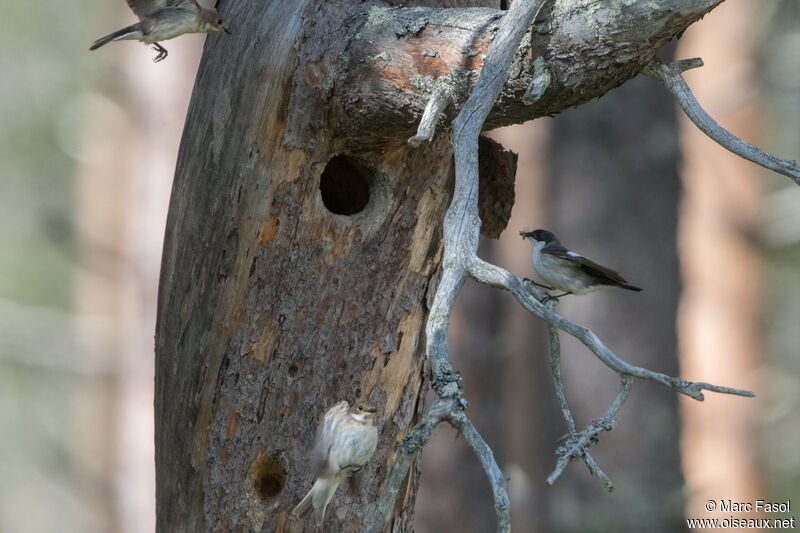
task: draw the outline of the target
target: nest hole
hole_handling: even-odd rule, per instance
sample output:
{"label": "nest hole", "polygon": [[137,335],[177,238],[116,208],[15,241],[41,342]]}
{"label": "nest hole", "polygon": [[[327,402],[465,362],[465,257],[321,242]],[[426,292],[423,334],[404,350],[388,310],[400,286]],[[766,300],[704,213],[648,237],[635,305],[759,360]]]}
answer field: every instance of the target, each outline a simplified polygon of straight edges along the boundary
{"label": "nest hole", "polygon": [[371,171],[361,163],[350,157],[342,155],[336,155],[328,162],[320,178],[320,190],[323,203],[331,213],[350,216],[359,213],[365,209],[369,201],[372,178]]}
{"label": "nest hole", "polygon": [[268,501],[274,498],[281,492],[285,485],[286,481],[286,472],[284,467],[275,454],[260,452],[249,468],[253,484],[253,489],[256,495],[263,501]]}

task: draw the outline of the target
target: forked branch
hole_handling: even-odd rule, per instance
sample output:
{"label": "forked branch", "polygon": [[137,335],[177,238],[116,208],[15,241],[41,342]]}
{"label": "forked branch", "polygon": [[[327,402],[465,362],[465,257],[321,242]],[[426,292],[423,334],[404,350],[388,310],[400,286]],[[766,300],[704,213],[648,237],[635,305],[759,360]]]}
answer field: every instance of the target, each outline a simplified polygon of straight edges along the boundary
{"label": "forked branch", "polygon": [[[548,485],[552,485],[565,469],[571,460],[577,457],[582,457],[590,472],[597,477],[610,493],[614,488],[610,479],[600,468],[588,452],[588,448],[595,442],[599,433],[613,428],[615,421],[614,417],[629,393],[631,378],[623,377],[623,387],[611,408],[602,419],[596,420],[587,428],[579,434],[572,414],[567,402],[561,375],[560,354],[560,342],[557,328],[552,324],[548,324],[548,334],[550,345],[550,361],[551,371],[553,375],[556,394],[561,412],[569,431],[564,445],[558,448],[556,452],[559,456],[559,460],[555,469],[547,479]],[[552,310],[553,300],[548,302],[548,309]]]}

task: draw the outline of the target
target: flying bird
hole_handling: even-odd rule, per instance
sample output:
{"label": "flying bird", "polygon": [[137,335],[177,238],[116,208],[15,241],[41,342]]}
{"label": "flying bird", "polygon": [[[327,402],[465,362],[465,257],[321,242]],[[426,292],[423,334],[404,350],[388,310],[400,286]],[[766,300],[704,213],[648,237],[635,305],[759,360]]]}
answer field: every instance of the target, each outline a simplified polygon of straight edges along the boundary
{"label": "flying bird", "polygon": [[314,520],[317,526],[322,525],[326,508],[338,486],[346,478],[351,476],[366,464],[375,451],[378,440],[378,432],[375,423],[376,408],[371,404],[364,402],[358,402],[352,407],[344,400],[328,409],[318,430],[311,458],[311,464],[316,479],[311,489],[291,513],[297,517],[304,518],[313,512]]}
{"label": "flying bird", "polygon": [[542,278],[554,288],[564,292],[564,294],[550,297],[555,299],[568,294],[582,295],[604,288],[617,287],[633,291],[641,291],[641,288],[631,285],[617,272],[594,262],[582,256],[563,247],[553,233],[542,229],[538,229],[530,232],[520,231],[520,235],[531,242],[533,249],[533,267]]}
{"label": "flying bird", "polygon": [[126,0],[131,9],[139,17],[140,21],[96,40],[89,48],[94,50],[112,41],[125,40],[138,40],[146,44],[152,44],[158,53],[154,59],[155,63],[167,58],[168,51],[157,42],[174,38],[185,33],[200,33],[223,32],[231,34],[223,17],[216,10],[201,8],[195,0]]}

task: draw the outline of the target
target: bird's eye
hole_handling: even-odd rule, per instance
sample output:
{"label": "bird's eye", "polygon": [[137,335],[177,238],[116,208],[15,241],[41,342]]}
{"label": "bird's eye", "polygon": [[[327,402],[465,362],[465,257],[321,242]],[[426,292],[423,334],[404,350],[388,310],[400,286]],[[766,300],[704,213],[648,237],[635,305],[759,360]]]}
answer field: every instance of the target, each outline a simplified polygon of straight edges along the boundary
{"label": "bird's eye", "polygon": [[218,18],[220,19],[217,19],[217,23],[218,25],[222,25],[224,22],[222,18]]}
{"label": "bird's eye", "polygon": [[363,411],[363,406],[361,405],[358,406],[359,411]]}

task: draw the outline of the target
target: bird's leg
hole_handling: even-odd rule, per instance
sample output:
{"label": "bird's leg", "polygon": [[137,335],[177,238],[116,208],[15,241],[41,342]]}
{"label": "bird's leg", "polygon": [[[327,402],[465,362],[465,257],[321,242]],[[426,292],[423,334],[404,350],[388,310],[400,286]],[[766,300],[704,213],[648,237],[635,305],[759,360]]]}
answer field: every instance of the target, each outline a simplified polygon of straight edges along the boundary
{"label": "bird's leg", "polygon": [[364,465],[351,464],[349,465],[341,466],[340,471],[345,471],[349,474],[347,475],[352,475],[361,470],[363,466]]}
{"label": "bird's leg", "polygon": [[552,300],[554,300],[558,302],[560,297],[572,294],[571,292],[564,292],[564,293],[557,295],[550,295],[546,296],[542,302],[546,304],[547,303]]}
{"label": "bird's leg", "polygon": [[359,476],[354,473],[348,475],[347,479],[348,489],[351,493],[356,492],[356,493],[361,491],[362,480],[363,476]]}
{"label": "bird's leg", "polygon": [[538,283],[531,279],[527,278],[523,278],[523,281],[528,282],[538,287],[540,287],[549,290],[554,290],[554,288],[543,284]]}
{"label": "bird's leg", "polygon": [[168,53],[167,49],[162,46],[157,42],[153,45],[153,50],[159,52],[153,60],[156,63],[161,61],[167,57]]}

